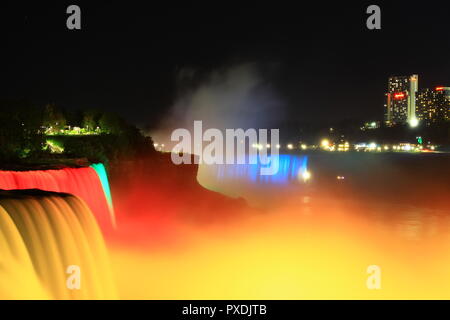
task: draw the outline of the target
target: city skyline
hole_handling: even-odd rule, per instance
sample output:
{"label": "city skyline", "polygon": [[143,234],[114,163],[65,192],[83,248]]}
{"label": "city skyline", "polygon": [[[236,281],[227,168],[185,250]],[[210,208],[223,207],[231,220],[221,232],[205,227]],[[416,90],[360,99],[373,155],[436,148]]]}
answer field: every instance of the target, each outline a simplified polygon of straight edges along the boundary
{"label": "city skyline", "polygon": [[388,89],[386,95],[384,122],[386,126],[394,126],[400,124],[408,124],[412,127],[418,126],[420,121],[425,121],[426,125],[430,125],[434,123],[448,121],[450,118],[450,88],[442,85],[436,87],[432,89],[428,88],[420,88],[419,83],[419,75],[414,74],[409,76],[391,76],[388,80]]}

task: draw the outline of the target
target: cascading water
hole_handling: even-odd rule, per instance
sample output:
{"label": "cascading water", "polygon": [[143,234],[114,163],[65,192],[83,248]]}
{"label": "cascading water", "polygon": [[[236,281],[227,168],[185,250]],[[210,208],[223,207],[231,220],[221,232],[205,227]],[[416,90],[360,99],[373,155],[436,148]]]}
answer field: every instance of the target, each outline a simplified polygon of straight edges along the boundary
{"label": "cascading water", "polygon": [[249,181],[254,183],[271,184],[286,184],[292,181],[297,181],[303,172],[307,171],[308,160],[308,156],[279,155],[278,159],[279,163],[279,168],[276,174],[272,175],[260,175],[261,168],[269,166],[262,163],[258,157],[254,164],[229,164],[217,165],[212,168],[216,170],[216,175],[218,179],[225,179],[244,178]]}
{"label": "cascading water", "polygon": [[[34,190],[0,191],[0,299],[47,299],[115,299],[116,295],[108,260],[106,249],[101,232],[92,213],[84,202],[77,197],[72,195]],[[69,266],[77,266],[80,271],[80,288],[69,288],[67,283]],[[41,173],[40,178],[47,177]],[[49,179],[54,182],[57,187],[57,181]]]}
{"label": "cascading water", "polygon": [[92,164],[90,167],[94,169],[96,172],[100,180],[104,193],[108,205],[110,220],[112,225],[115,229],[116,225],[115,214],[113,205],[111,192],[110,190],[108,178],[106,170],[103,164],[99,163],[97,164]]}
{"label": "cascading water", "polygon": [[58,170],[9,171],[0,171],[0,189],[6,190],[27,189],[38,189],[48,191],[68,193],[75,195],[83,199],[94,214],[100,226],[103,228],[115,227],[115,219],[111,196],[106,172],[103,164],[94,164],[90,167],[76,168],[66,168]]}

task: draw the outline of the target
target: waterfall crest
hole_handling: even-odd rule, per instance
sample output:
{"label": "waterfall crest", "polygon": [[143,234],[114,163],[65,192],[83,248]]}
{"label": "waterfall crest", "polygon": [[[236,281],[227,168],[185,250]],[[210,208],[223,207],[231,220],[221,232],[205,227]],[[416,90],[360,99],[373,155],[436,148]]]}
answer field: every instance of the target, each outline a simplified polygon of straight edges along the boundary
{"label": "waterfall crest", "polygon": [[7,190],[39,189],[46,191],[59,192],[72,194],[84,200],[90,209],[94,214],[101,228],[107,228],[115,227],[115,220],[114,211],[112,203],[107,176],[103,164],[95,164],[90,167],[74,168],[67,168],[55,170],[10,171],[0,171],[0,189]]}

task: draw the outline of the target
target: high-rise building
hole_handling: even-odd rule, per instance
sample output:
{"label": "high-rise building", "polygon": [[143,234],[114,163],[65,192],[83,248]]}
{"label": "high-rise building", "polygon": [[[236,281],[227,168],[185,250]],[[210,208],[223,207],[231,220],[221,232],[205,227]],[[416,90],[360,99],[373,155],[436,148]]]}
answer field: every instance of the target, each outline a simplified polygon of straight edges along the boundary
{"label": "high-rise building", "polygon": [[408,76],[393,76],[388,79],[388,90],[386,94],[385,115],[385,121],[386,125],[391,126],[398,124],[404,124],[408,123],[412,126],[417,126],[416,109],[416,93],[418,89],[418,75],[414,75]]}
{"label": "high-rise building", "polygon": [[416,112],[418,120],[424,121],[428,125],[430,125],[437,122],[450,121],[450,87],[445,87],[441,86],[434,89],[428,89],[428,88],[420,90],[417,94],[416,107]]}

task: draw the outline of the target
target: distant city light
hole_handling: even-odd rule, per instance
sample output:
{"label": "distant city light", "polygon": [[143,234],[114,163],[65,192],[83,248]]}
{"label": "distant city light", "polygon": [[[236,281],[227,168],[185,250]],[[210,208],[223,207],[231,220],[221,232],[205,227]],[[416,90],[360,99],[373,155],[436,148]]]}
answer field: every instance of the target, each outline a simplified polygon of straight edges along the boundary
{"label": "distant city light", "polygon": [[311,176],[311,173],[307,170],[306,170],[302,172],[302,178],[304,182],[308,182],[306,181],[310,180]]}
{"label": "distant city light", "polygon": [[292,144],[288,144],[287,147],[290,151],[291,150],[293,149],[293,145]]}
{"label": "distant city light", "polygon": [[419,123],[419,120],[416,118],[412,118],[409,123],[410,127],[415,128],[413,127],[417,127]]}
{"label": "distant city light", "polygon": [[328,148],[330,144],[328,139],[323,139],[321,142],[321,146],[324,148]]}
{"label": "distant city light", "polygon": [[[344,142],[346,143],[342,143],[338,145],[338,149],[337,150],[341,152],[345,152],[349,151],[350,144],[348,143],[350,142]],[[331,151],[335,150],[334,149],[334,147],[330,148]]]}
{"label": "distant city light", "polygon": [[394,94],[394,98],[398,100],[401,99],[403,99],[405,96],[405,94],[401,92],[402,93],[396,93]]}

